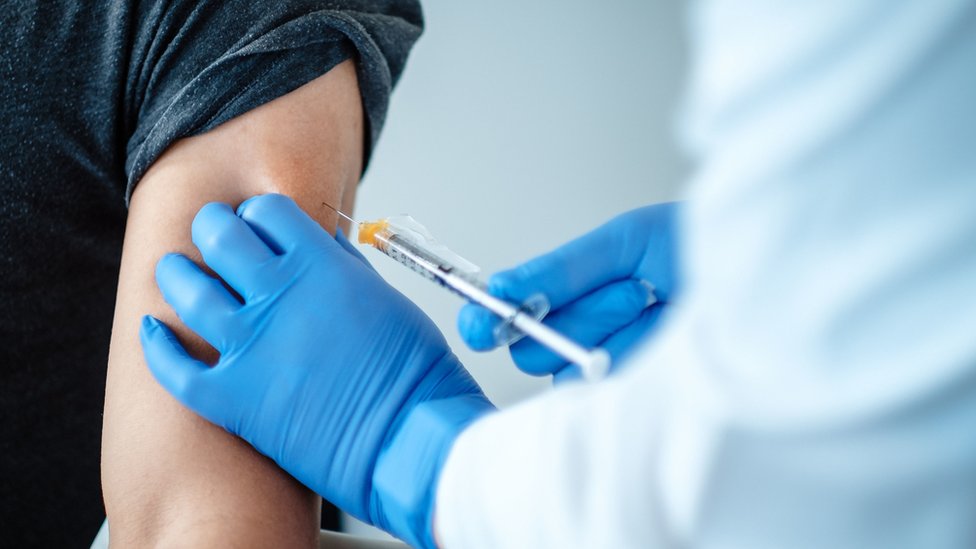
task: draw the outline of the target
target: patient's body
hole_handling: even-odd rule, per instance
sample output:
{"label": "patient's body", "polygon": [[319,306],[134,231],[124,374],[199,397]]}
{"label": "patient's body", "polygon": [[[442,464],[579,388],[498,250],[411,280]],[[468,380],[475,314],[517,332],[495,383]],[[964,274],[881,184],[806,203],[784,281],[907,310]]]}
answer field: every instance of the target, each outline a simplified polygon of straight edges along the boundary
{"label": "patient's body", "polygon": [[[88,3],[15,0],[0,14],[0,119],[5,121],[0,147],[0,446],[1,511],[5,541],[22,546],[85,546],[104,519],[98,467],[103,466],[105,500],[119,545],[149,545],[178,531],[185,545],[206,545],[208,539],[252,545],[265,541],[251,526],[294,544],[316,544],[318,499],[246,445],[185,412],[148,378],[135,335],[141,313],[167,315],[151,278],[155,262],[165,251],[191,252],[189,218],[206,201],[237,202],[252,194],[273,191],[291,194],[310,210],[324,199],[351,209],[358,177],[383,120],[390,90],[420,29],[419,9],[415,2],[329,2],[314,0],[261,3],[240,0]],[[99,456],[110,337],[112,347],[104,412],[105,439]],[[331,230],[336,219],[322,211],[317,219]]]}

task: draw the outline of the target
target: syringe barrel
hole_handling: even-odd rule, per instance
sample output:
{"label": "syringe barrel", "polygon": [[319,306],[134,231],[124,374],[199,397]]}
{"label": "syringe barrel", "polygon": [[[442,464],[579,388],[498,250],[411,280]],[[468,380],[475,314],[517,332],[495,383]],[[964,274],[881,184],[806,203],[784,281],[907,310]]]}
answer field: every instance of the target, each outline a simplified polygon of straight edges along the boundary
{"label": "syringe barrel", "polygon": [[593,381],[603,378],[609,369],[610,356],[602,349],[588,350],[562,335],[511,303],[491,295],[482,281],[473,275],[455,268],[434,255],[427,252],[419,245],[390,231],[382,231],[375,235],[374,247],[393,259],[428,279],[456,293],[465,299],[486,308],[565,360],[580,367],[585,379]]}
{"label": "syringe barrel", "polygon": [[[486,292],[488,287],[474,275],[460,270],[423,249],[423,247],[400,235],[387,231],[376,234],[374,247],[396,261],[416,272],[422,276],[459,294],[457,289],[446,283],[444,275],[451,274],[465,280],[470,284]],[[468,297],[462,293],[460,297]]]}

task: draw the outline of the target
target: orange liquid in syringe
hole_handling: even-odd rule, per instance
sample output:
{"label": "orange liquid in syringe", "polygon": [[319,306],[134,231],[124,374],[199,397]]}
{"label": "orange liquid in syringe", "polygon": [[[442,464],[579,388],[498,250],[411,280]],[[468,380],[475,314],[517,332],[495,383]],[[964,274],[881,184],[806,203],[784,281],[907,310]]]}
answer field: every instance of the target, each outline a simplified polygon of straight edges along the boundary
{"label": "orange liquid in syringe", "polygon": [[388,228],[389,224],[385,219],[373,222],[361,222],[358,227],[358,243],[365,244],[376,248],[376,237],[377,233],[384,231]]}

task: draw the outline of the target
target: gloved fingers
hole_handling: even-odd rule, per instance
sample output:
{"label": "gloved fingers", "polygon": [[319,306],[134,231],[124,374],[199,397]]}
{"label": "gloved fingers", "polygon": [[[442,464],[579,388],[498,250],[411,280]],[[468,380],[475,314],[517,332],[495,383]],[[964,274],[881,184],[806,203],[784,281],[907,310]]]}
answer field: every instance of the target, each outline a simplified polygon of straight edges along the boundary
{"label": "gloved fingers", "polygon": [[501,323],[500,318],[483,307],[472,303],[468,303],[463,306],[458,315],[457,324],[459,333],[462,339],[473,351],[485,351],[493,349],[497,346],[494,333],[495,327]]}
{"label": "gloved fingers", "polygon": [[553,385],[560,385],[567,382],[576,381],[582,379],[582,370],[574,364],[570,364],[566,363],[564,367],[554,372],[552,381]]}
{"label": "gloved fingers", "polygon": [[283,253],[304,245],[325,246],[335,246],[335,240],[290,198],[279,194],[266,194],[253,197],[245,201],[238,207],[237,214],[248,223],[257,234],[276,252]]}
{"label": "gloved fingers", "polygon": [[188,327],[222,353],[230,348],[229,336],[246,340],[245,325],[236,314],[241,307],[240,303],[219,281],[203,272],[197,265],[185,256],[177,254],[168,254],[158,261],[156,269],[156,281],[164,298]]}
{"label": "gloved fingers", "polygon": [[643,341],[656,330],[666,308],[666,304],[655,304],[643,312],[635,321],[608,337],[605,341],[601,342],[600,346],[610,353],[612,360],[612,370],[625,361],[630,353],[640,346]]}
{"label": "gloved fingers", "polygon": [[214,407],[206,403],[212,402],[212,395],[207,395],[206,387],[208,383],[207,377],[210,369],[206,364],[190,356],[169,328],[157,319],[146,314],[143,318],[140,330],[140,338],[146,362],[153,375],[162,386],[178,400],[188,407],[215,422],[215,418],[210,417],[202,412],[212,412]]}
{"label": "gloved fingers", "polygon": [[[656,304],[642,312],[640,317],[602,342],[598,345],[611,355],[611,373],[618,369],[620,365],[625,364],[630,354],[656,329],[666,305],[662,304]],[[558,385],[573,380],[582,379],[582,370],[574,364],[568,364],[553,373],[553,384]]]}
{"label": "gloved fingers", "polygon": [[261,280],[262,266],[275,257],[274,253],[242,218],[241,220],[228,205],[221,203],[209,203],[198,212],[192,224],[192,240],[202,254],[204,261],[212,269],[238,293],[247,300],[262,290]]}
{"label": "gloved fingers", "polygon": [[[644,281],[631,279],[609,284],[590,293],[552,313],[544,320],[545,324],[583,346],[588,347],[596,346],[613,334],[624,328],[639,318],[644,310],[654,302],[654,295],[650,285]],[[532,375],[544,375],[554,373],[564,368],[568,364],[565,360],[530,338],[524,338],[511,346],[512,357],[520,369]]]}
{"label": "gloved fingers", "polygon": [[375,269],[356,247],[349,241],[341,227],[337,227],[335,238],[342,248],[346,250],[350,254],[359,260],[369,268],[375,272]]}
{"label": "gloved fingers", "polygon": [[643,243],[622,233],[618,223],[611,222],[550,252],[527,262],[515,268],[495,274],[489,279],[489,288],[493,294],[515,301],[526,300],[531,294],[542,293],[548,298],[552,307],[556,309],[613,281],[631,277],[639,264],[645,250]]}
{"label": "gloved fingers", "polygon": [[[610,323],[610,328],[595,330],[603,335],[636,317],[642,309],[656,301],[653,285],[646,281],[632,279],[612,283],[580,298],[548,316],[545,322],[553,326],[566,324],[569,329],[578,329],[578,324],[589,322],[590,328]],[[469,303],[462,308],[458,316],[458,327],[460,335],[469,347],[476,351],[487,351],[499,345],[494,336],[496,327],[502,322],[500,318],[482,307]],[[560,321],[560,317],[569,319]]]}

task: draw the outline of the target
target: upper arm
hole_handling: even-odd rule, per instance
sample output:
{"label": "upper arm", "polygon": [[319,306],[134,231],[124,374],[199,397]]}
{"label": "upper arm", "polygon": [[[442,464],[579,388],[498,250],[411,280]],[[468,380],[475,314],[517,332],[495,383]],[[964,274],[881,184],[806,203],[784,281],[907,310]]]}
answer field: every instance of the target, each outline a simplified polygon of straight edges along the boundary
{"label": "upper arm", "polygon": [[364,135],[363,111],[353,63],[348,60],[305,86],[230,121],[205,134],[178,141],[153,164],[132,194],[125,236],[109,362],[104,418],[102,472],[104,496],[114,542],[144,546],[178,534],[181,544],[198,542],[202,545],[315,546],[318,529],[318,498],[241,440],[189,412],[157,385],[144,363],[137,331],[142,315],[152,314],[169,324],[193,352],[212,359],[215,352],[183,326],[163,300],[154,281],[155,264],[164,253],[180,252],[199,261],[199,255],[190,240],[190,221],[202,205],[216,200],[235,206],[251,195],[272,192],[290,195],[330,232],[336,225],[335,213],[321,205],[322,201],[350,210],[363,163]]}

